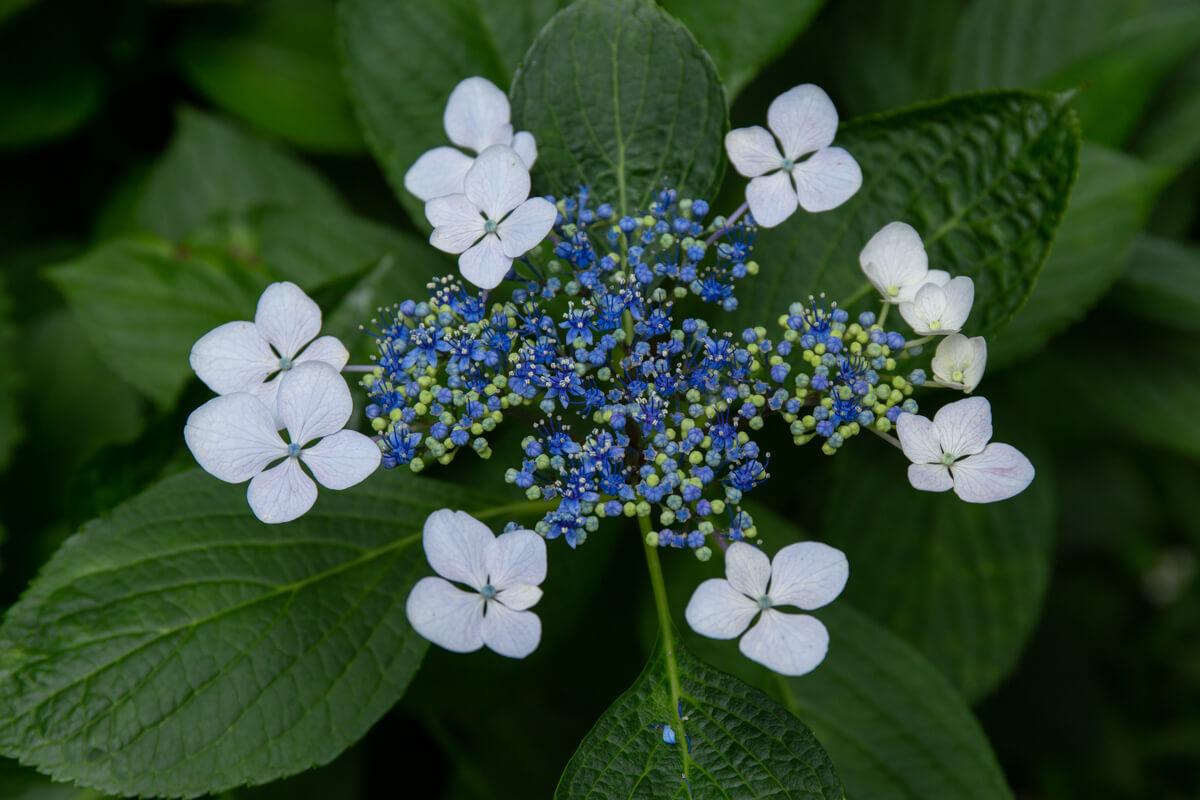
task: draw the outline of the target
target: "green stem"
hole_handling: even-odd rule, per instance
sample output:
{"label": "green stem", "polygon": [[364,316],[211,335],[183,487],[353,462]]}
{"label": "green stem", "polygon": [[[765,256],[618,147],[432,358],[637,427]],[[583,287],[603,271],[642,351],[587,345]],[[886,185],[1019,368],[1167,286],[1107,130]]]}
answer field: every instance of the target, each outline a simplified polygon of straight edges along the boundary
{"label": "green stem", "polygon": [[891,304],[885,302],[877,318],[877,324],[882,327],[885,323],[891,307]]}
{"label": "green stem", "polygon": [[871,291],[873,285],[868,281],[861,285],[847,298],[843,301],[839,303],[840,307],[848,309],[861,298]]}
{"label": "green stem", "polygon": [[[681,706],[682,693],[675,650],[677,646],[674,636],[668,599],[657,546],[647,544],[645,540],[651,529],[650,516],[640,516],[638,520],[643,542],[643,547],[653,590],[671,695],[671,710],[674,714]],[[678,724],[677,744],[682,758],[684,779],[688,776],[689,761],[686,729],[683,719],[671,721]]]}

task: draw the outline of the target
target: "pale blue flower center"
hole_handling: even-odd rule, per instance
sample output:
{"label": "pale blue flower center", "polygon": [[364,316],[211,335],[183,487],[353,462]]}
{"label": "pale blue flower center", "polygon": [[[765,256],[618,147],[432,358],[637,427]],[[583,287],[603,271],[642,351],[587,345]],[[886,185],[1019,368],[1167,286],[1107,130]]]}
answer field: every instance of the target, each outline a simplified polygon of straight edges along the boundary
{"label": "pale blue flower center", "polygon": [[786,170],[790,171],[795,165],[793,160],[785,158],[782,162],[781,166],[783,170]]}
{"label": "pale blue flower center", "polygon": [[761,609],[766,609],[772,606],[770,597],[767,595],[762,595],[758,600],[758,604]]}
{"label": "pale blue flower center", "polygon": [[285,371],[289,370],[294,365],[291,359],[287,357],[281,357],[279,360],[279,366],[280,370]]}
{"label": "pale blue flower center", "polygon": [[497,223],[492,220],[486,220],[484,227],[485,233],[494,233],[497,227]]}
{"label": "pale blue flower center", "polygon": [[287,451],[287,455],[291,457],[298,457],[301,452],[301,446],[297,443],[292,443],[288,444]]}
{"label": "pale blue flower center", "polygon": [[495,597],[496,593],[496,589],[488,582],[480,591],[481,595],[486,599],[491,599]]}

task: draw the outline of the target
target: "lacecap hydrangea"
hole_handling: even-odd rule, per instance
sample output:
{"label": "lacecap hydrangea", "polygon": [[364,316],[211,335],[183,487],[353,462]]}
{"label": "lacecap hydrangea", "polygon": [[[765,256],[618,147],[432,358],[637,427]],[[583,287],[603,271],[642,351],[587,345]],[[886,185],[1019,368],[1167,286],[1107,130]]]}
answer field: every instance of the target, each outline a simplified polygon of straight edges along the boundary
{"label": "lacecap hydrangea", "polygon": [[[813,443],[832,456],[865,431],[886,439],[908,456],[908,479],[918,491],[954,491],[967,502],[994,502],[1021,492],[1034,477],[1031,463],[1011,446],[993,443],[988,401],[976,396],[945,406],[930,420],[920,416],[915,394],[928,383],[971,394],[984,377],[986,343],[963,335],[975,294],[971,279],[931,268],[918,231],[902,221],[891,222],[863,245],[860,267],[880,294],[880,310],[851,315],[829,296],[794,298],[760,325],[730,331],[723,322],[737,305],[737,285],[759,272],[753,249],[759,230],[783,224],[794,212],[818,213],[838,207],[859,189],[863,176],[852,154],[834,144],[839,119],[829,96],[811,83],[795,87],[771,102],[764,126],[732,130],[724,142],[733,167],[749,180],[744,203],[727,215],[715,213],[705,198],[681,197],[664,175],[647,207],[621,210],[583,185],[567,197],[530,197],[537,150],[533,134],[514,131],[504,93],[483,78],[467,78],[451,95],[444,118],[449,144],[426,153],[409,169],[404,186],[425,203],[432,246],[458,256],[459,273],[430,277],[426,296],[400,299],[362,327],[378,346],[371,365],[349,365],[323,343],[304,372],[340,404],[320,430],[341,446],[332,474],[317,446],[306,452],[289,422],[289,443],[261,432],[265,420],[300,419],[282,405],[298,391],[297,352],[315,334],[309,306],[296,298],[295,308],[309,315],[306,328],[283,345],[270,337],[287,322],[250,331],[244,322],[198,341],[192,363],[241,379],[206,380],[221,396],[222,435],[263,442],[258,460],[235,469],[214,460],[212,443],[188,434],[200,464],[222,480],[242,481],[261,472],[268,452],[285,459],[287,474],[272,482],[274,512],[258,514],[266,521],[284,521],[311,507],[317,493],[305,470],[329,489],[347,488],[377,467],[418,472],[449,463],[463,452],[504,461],[504,482],[546,510],[528,531],[511,522],[499,537],[464,512],[436,511],[425,527],[425,549],[439,577],[425,579],[409,599],[407,613],[418,633],[460,653],[484,646],[514,658],[535,650],[542,627],[531,607],[540,599],[547,540],[577,549],[605,526],[636,518],[648,547],[690,550],[702,562],[722,551],[727,578],[706,580],[694,593],[685,618],[700,635],[740,639],[742,652],[782,674],[803,674],[820,664],[829,642],[824,626],[809,615],[780,612],[778,606],[814,609],[837,598],[850,574],[844,553],[816,542],[787,545],[768,558],[744,498],[772,477],[763,421],[774,415],[786,422],[794,445]],[[359,378],[372,445],[369,452],[344,436],[337,368]],[[488,436],[501,424],[526,430],[516,452],[494,453]],[[924,348],[936,340],[932,361],[923,360]]]}

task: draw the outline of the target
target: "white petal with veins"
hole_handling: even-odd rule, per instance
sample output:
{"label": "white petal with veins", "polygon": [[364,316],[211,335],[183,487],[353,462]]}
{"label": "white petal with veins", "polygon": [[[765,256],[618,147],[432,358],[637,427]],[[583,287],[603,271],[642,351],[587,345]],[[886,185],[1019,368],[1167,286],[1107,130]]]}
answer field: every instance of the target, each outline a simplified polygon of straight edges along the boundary
{"label": "white petal with veins", "polygon": [[269,285],[259,299],[255,317],[255,326],[282,357],[291,359],[320,332],[322,318],[320,308],[296,284],[286,281]]}
{"label": "white petal with veins", "polygon": [[828,651],[829,635],[823,623],[809,615],[787,614],[770,608],[765,610],[759,620],[739,641],[739,648],[747,657],[766,666],[781,675],[796,676],[808,673],[819,665]]}
{"label": "white petal with veins", "polygon": [[802,84],[787,91],[775,98],[769,106],[767,114],[768,126],[780,141],[785,157],[795,160],[805,155],[827,147],[833,142],[838,126],[838,116],[835,106],[825,91],[813,84]]}
{"label": "white petal with veins", "polygon": [[788,172],[779,171],[768,175],[754,178],[748,184],[746,190],[746,201],[756,223],[762,227],[769,228],[777,226],[793,214],[798,206],[797,196]]}
{"label": "white petal with veins", "polygon": [[829,147],[818,151],[809,158],[796,164],[790,174],[795,184],[799,205],[810,213],[824,212],[839,207],[858,191],[862,184],[862,172],[856,160],[846,151],[839,147]]}

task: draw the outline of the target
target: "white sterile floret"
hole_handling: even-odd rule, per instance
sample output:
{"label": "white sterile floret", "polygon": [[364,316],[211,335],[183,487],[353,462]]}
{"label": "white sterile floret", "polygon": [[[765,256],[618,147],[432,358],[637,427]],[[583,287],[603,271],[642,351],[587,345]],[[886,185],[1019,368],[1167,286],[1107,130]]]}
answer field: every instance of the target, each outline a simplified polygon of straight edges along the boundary
{"label": "white sterile floret", "polygon": [[276,413],[276,397],[282,376],[296,365],[310,361],[321,361],[341,371],[350,356],[345,346],[333,336],[316,337],[323,323],[320,308],[293,282],[279,282],[266,287],[258,302],[254,322],[236,321],[223,324],[204,335],[192,347],[189,360],[194,371],[209,388],[221,395],[237,392],[248,392],[259,398],[275,416],[276,429],[284,424]]}
{"label": "white sterile floret", "polygon": [[[534,136],[526,131],[513,133],[510,104],[505,93],[484,77],[471,77],[460,82],[450,95],[444,114],[444,125],[447,135],[455,145],[479,153],[496,144],[509,145],[519,156],[527,169],[531,169],[538,156]],[[404,178],[405,188],[422,201],[449,194],[462,194],[465,175],[475,161],[472,157],[453,147],[441,146],[426,152],[409,169]]]}
{"label": "white sterile floret", "polygon": [[918,335],[946,335],[956,333],[960,330],[968,317],[973,303],[974,293],[974,283],[968,276],[958,276],[940,286],[935,283],[926,283],[919,288],[911,301],[899,303],[900,314]]}
{"label": "white sterile floret", "polygon": [[425,205],[426,216],[434,228],[429,241],[437,248],[450,253],[460,253],[459,266],[464,278],[483,289],[496,288],[509,271],[513,260],[537,245],[548,235],[557,218],[557,208],[545,198],[528,198],[531,184],[528,171],[514,150],[506,145],[495,145],[483,151],[467,173],[464,183],[464,193],[434,198]]}
{"label": "white sterile floret", "polygon": [[[306,513],[314,503],[318,492],[312,478],[328,489],[343,490],[364,480],[380,466],[380,448],[366,435],[343,429],[354,408],[348,385],[336,369],[318,360],[300,364],[286,373],[280,382],[277,405],[291,443],[285,443],[277,431],[272,413],[254,394],[236,391],[210,400],[190,414],[183,432],[187,445],[202,468],[223,481],[237,484],[250,479],[247,497],[251,509],[260,520],[270,524],[290,521]],[[300,467],[302,462],[313,478]]]}
{"label": "white sterile floret", "polygon": [[912,301],[918,289],[928,282],[943,287],[950,279],[949,273],[942,270],[929,270],[926,251],[919,235],[915,229],[903,222],[895,221],[883,227],[870,239],[860,254],[860,265],[865,275],[887,303],[895,304]]}
{"label": "white sterile floret", "polygon": [[769,131],[759,126],[732,130],[725,136],[725,146],[731,162],[741,175],[751,178],[746,190],[746,201],[757,224],[763,227],[774,227],[788,218],[799,206],[810,212],[826,211],[837,207],[854,195],[863,183],[861,169],[853,157],[841,147],[831,147],[838,125],[838,113],[826,92],[812,84],[803,84],[781,94],[769,105],[767,117]]}
{"label": "white sterile floret", "polygon": [[956,494],[966,502],[985,503],[1007,499],[1023,491],[1035,477],[1034,467],[1028,459],[1014,447],[1001,443],[989,443],[992,433],[990,403],[983,397],[974,397],[948,404],[939,410],[931,421],[925,417],[907,413],[901,414],[897,421],[897,431],[904,454],[913,462],[908,469],[909,482],[918,490],[940,492],[953,488]]}
{"label": "white sterile floret", "polygon": [[[509,658],[524,658],[535,650],[541,639],[540,617],[528,610],[540,600],[547,569],[545,541],[539,534],[526,530],[511,531],[495,537],[488,527],[465,512],[444,509],[433,512],[424,523],[423,544],[429,563],[441,577],[424,577],[413,587],[406,604],[407,617],[414,630],[428,640],[452,652],[468,653],[485,646]],[[451,581],[468,586],[470,591],[458,588]]]}
{"label": "white sterile floret", "polygon": [[977,387],[984,373],[987,357],[986,343],[983,337],[973,337],[969,339],[961,334],[953,334],[941,340],[932,361],[932,370],[937,383],[952,388],[960,389],[969,394]]}
{"label": "white sterile floret", "polygon": [[725,553],[726,579],[709,579],[698,585],[685,611],[685,618],[694,631],[709,638],[730,639],[741,635],[761,610],[761,617],[738,643],[743,655],[783,675],[803,675],[818,666],[826,655],[829,639],[828,632],[820,621],[809,615],[782,613],[777,607],[790,605],[806,610],[820,608],[835,599],[841,592],[848,578],[848,561],[840,550],[818,542],[803,542],[782,547],[771,562],[758,548],[743,542],[733,542]]}

